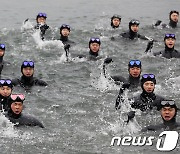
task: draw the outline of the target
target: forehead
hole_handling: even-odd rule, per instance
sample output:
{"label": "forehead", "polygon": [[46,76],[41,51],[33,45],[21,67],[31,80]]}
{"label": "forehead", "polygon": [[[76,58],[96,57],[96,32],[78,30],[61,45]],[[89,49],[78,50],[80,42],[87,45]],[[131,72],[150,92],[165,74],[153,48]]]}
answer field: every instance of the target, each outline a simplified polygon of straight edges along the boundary
{"label": "forehead", "polygon": [[62,31],[69,31],[69,29],[67,28],[63,28]]}
{"label": "forehead", "polygon": [[38,19],[42,19],[41,20],[43,19],[46,20],[46,18],[42,17],[38,17]]}
{"label": "forehead", "polygon": [[151,81],[147,81],[143,84],[153,84],[155,83]]}
{"label": "forehead", "polygon": [[176,109],[169,106],[166,106],[161,109],[163,110],[167,110],[172,109],[170,110],[174,110]]}
{"label": "forehead", "polygon": [[22,102],[16,102],[18,101],[14,102],[13,101],[12,105],[18,105],[16,104],[20,105],[23,105]]}
{"label": "forehead", "polygon": [[0,86],[0,89],[3,89],[1,88],[6,89],[10,89],[8,88],[12,89],[8,86]]}
{"label": "forehead", "polygon": [[133,66],[129,68],[131,69],[129,70],[133,70],[136,69],[140,70],[142,68],[134,66],[133,68]]}
{"label": "forehead", "polygon": [[180,16],[178,14],[174,12],[175,13],[170,14],[174,16],[175,15],[176,16]]}
{"label": "forehead", "polygon": [[165,41],[167,40],[167,41],[171,40],[175,41],[175,39],[170,37],[168,38],[166,38]]}
{"label": "forehead", "polygon": [[35,68],[31,67],[25,67],[23,69],[25,70],[30,69],[28,70],[33,70]]}
{"label": "forehead", "polygon": [[98,43],[94,42],[94,43],[89,44],[91,45],[100,45]]}
{"label": "forehead", "polygon": [[138,27],[140,26],[136,24],[132,24],[134,25],[131,25],[131,27]]}
{"label": "forehead", "polygon": [[113,20],[119,20],[120,22],[120,19],[118,18],[113,18]]}

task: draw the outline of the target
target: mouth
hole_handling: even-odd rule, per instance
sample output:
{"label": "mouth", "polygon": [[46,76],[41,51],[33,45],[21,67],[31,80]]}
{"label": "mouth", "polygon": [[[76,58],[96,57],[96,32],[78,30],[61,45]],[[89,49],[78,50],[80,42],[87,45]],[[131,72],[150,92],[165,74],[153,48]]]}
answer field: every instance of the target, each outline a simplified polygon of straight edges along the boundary
{"label": "mouth", "polygon": [[26,74],[26,76],[31,76],[31,74]]}
{"label": "mouth", "polygon": [[148,90],[146,91],[150,93],[153,91],[150,89]]}
{"label": "mouth", "polygon": [[138,77],[140,75],[138,74],[133,74],[134,77]]}
{"label": "mouth", "polygon": [[6,97],[10,95],[11,94],[4,93],[3,96]]}
{"label": "mouth", "polygon": [[15,114],[20,114],[20,111],[15,111]]}
{"label": "mouth", "polygon": [[173,44],[170,44],[167,46],[172,47],[173,47]]}
{"label": "mouth", "polygon": [[164,119],[166,120],[170,120],[170,116],[165,116]]}

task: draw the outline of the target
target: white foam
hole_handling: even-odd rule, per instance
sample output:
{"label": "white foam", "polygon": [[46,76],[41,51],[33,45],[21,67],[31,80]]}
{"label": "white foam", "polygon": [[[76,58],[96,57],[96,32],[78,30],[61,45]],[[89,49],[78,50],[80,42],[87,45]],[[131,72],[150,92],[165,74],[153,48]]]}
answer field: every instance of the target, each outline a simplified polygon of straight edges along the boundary
{"label": "white foam", "polygon": [[29,29],[33,29],[34,28],[33,23],[28,20],[29,21],[23,22],[23,25],[21,27],[21,31],[28,30]]}
{"label": "white foam", "polygon": [[[101,92],[109,90],[119,90],[120,87],[114,83],[113,79],[111,77],[108,72],[108,71],[107,69],[104,76],[103,63],[99,66],[99,67],[100,71],[98,70],[93,70],[92,74],[91,72],[92,80],[92,86],[96,87],[95,88],[100,90]],[[105,76],[106,74],[106,78]]]}
{"label": "white foam", "polygon": [[33,39],[34,37],[35,42],[38,46],[38,48],[43,49],[41,48],[45,47],[49,45],[53,45],[59,48],[60,48],[64,47],[63,43],[59,40],[44,40],[44,42],[41,38],[40,34],[40,30],[36,30],[32,35]]}
{"label": "white foam", "polygon": [[18,137],[18,133],[14,128],[14,124],[9,121],[1,112],[0,115],[0,136],[3,137]]}

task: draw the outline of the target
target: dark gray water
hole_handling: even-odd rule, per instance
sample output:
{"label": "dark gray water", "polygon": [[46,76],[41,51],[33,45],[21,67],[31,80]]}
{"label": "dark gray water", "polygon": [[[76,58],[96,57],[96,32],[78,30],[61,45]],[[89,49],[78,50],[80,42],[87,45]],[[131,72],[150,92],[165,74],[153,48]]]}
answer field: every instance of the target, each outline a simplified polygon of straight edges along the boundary
{"label": "dark gray water", "polygon": [[[52,27],[52,32],[49,37],[58,37],[58,27],[64,23],[70,24],[72,28],[71,35],[71,39],[78,44],[71,49],[74,54],[88,54],[88,42],[90,37],[95,36],[99,36],[102,42],[101,53],[103,57],[109,56],[113,58],[114,62],[108,68],[109,73],[114,75],[118,74],[123,76],[127,76],[127,64],[130,59],[141,59],[143,66],[143,73],[152,73],[156,74],[157,80],[157,84],[155,92],[173,99],[179,104],[180,81],[179,70],[180,63],[178,59],[173,59],[169,60],[144,54],[147,42],[139,40],[132,42],[121,40],[111,42],[108,37],[111,36],[110,25],[110,17],[114,14],[120,14],[122,18],[121,28],[118,33],[127,30],[127,24],[132,18],[136,18],[140,20],[140,33],[155,38],[160,41],[159,44],[154,46],[153,51],[158,51],[164,48],[163,39],[164,33],[174,32],[177,35],[176,48],[180,50],[180,42],[179,29],[173,30],[167,29],[163,30],[159,29],[152,29],[151,26],[155,20],[160,19],[167,23],[168,21],[168,13],[174,9],[180,10],[180,2],[176,0],[171,1],[153,0],[95,0],[88,1],[84,0],[41,0],[37,1],[33,0],[29,1],[25,0],[3,0],[0,5],[0,42],[6,44],[6,54],[4,58],[12,64],[3,70],[2,76],[12,78],[20,76],[20,66],[23,60],[30,59],[35,61],[35,75],[48,82],[48,88],[34,87],[31,93],[26,93],[25,113],[34,115],[44,123],[46,129],[34,128],[22,128],[14,129],[10,123],[2,116],[0,116],[0,134],[1,138],[0,147],[1,153],[44,153],[69,154],[74,153],[83,154],[102,153],[106,154],[115,153],[129,153],[146,154],[159,153],[155,146],[144,147],[110,146],[111,140],[113,136],[120,136],[134,132],[139,135],[136,123],[123,128],[121,118],[119,121],[119,113],[115,111],[114,106],[119,87],[108,81],[101,76],[102,64],[103,59],[96,62],[74,59],[70,62],[65,62],[64,50],[61,43],[57,41],[47,40],[43,42],[39,40],[38,34],[27,29],[33,24],[35,24],[35,18],[38,12],[46,12],[48,16],[47,23]],[[143,120],[139,120],[140,127],[150,120],[156,119],[156,115],[144,116]],[[30,20],[27,25],[23,25],[23,21],[28,17]],[[25,92],[21,89],[15,88],[13,92]],[[179,144],[176,149],[170,153],[178,153],[179,149]]]}

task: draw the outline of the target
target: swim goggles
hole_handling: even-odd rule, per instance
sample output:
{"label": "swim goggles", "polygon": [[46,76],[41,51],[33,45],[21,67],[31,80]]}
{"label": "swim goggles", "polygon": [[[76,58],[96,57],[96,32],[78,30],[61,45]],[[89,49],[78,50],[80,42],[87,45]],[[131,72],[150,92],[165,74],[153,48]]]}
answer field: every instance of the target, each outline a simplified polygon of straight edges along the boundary
{"label": "swim goggles", "polygon": [[9,79],[5,80],[6,79],[0,79],[0,85],[11,85],[12,83],[13,82]]}
{"label": "swim goggles", "polygon": [[155,79],[155,75],[153,74],[143,74],[142,77],[143,79],[152,78],[150,79]]}
{"label": "swim goggles", "polygon": [[90,42],[100,42],[100,39],[98,38],[92,38],[91,37]]}
{"label": "swim goggles", "polygon": [[121,16],[116,14],[112,16],[112,19],[116,18],[121,19]]}
{"label": "swim goggles", "polygon": [[47,18],[47,17],[46,13],[40,13],[36,16],[41,17]]}
{"label": "swim goggles", "polygon": [[61,28],[66,28],[70,29],[70,26],[67,24],[63,24],[62,23]]}
{"label": "swim goggles", "polygon": [[171,38],[175,39],[175,34],[165,34],[165,38]]}
{"label": "swim goggles", "polygon": [[139,60],[130,60],[129,62],[129,66],[141,66],[141,61]]}
{"label": "swim goggles", "polygon": [[175,105],[175,101],[173,100],[163,100],[162,102],[161,100],[161,105],[164,105],[162,106],[167,105]]}
{"label": "swim goggles", "polygon": [[31,67],[34,67],[34,62],[32,61],[23,61],[22,65],[25,67],[29,67],[27,66]]}
{"label": "swim goggles", "polygon": [[13,101],[15,101],[19,99],[22,101],[26,100],[25,99],[25,95],[23,94],[11,94],[10,97]]}
{"label": "swim goggles", "polygon": [[133,25],[134,24],[139,25],[140,24],[139,20],[136,20],[134,19],[129,22]]}
{"label": "swim goggles", "polygon": [[0,49],[6,50],[5,49],[5,44],[0,44]]}

